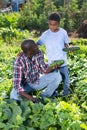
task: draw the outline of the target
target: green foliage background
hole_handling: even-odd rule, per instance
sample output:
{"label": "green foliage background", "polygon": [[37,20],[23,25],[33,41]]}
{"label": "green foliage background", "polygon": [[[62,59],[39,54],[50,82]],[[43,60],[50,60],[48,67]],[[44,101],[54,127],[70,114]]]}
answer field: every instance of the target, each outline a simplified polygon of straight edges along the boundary
{"label": "green foliage background", "polygon": [[58,12],[60,14],[61,20],[61,26],[69,32],[73,31],[79,28],[79,27],[83,21],[83,20],[87,19],[87,2],[85,2],[82,0],[69,0],[67,3],[66,0],[32,0],[32,1],[30,0],[29,4],[28,6],[28,3],[25,4],[21,12],[8,14],[0,14],[0,27],[9,28],[15,28],[15,27],[19,29],[26,29],[30,31],[34,30],[36,33],[37,35],[38,31],[40,33],[47,29],[48,29],[48,16],[53,12]]}
{"label": "green foliage background", "polygon": [[[26,5],[24,7],[22,11],[17,13],[0,14],[0,130],[87,130],[87,39],[72,39],[70,45],[76,45],[80,46],[80,50],[75,52],[72,52],[67,54],[68,58],[68,61],[70,76],[71,83],[70,88],[71,93],[69,96],[63,97],[62,94],[62,85],[61,83],[58,89],[58,90],[60,94],[58,98],[56,98],[42,99],[39,95],[40,92],[33,93],[31,94],[35,94],[40,101],[39,104],[35,104],[30,101],[24,100],[26,99],[21,99],[22,101],[20,106],[14,101],[9,99],[10,92],[12,88],[12,81],[13,67],[14,61],[17,55],[21,50],[20,49],[20,44],[23,39],[28,38],[33,38],[36,42],[37,40],[38,39],[34,37],[41,33],[48,28],[48,17],[50,13],[55,11],[59,13],[61,17],[61,27],[65,28],[68,32],[72,31],[78,28],[82,22],[83,20],[87,19],[87,13],[86,9],[87,3],[85,3],[81,0],[73,0],[69,3],[64,4],[64,0],[30,0],[30,6]],[[43,53],[44,53],[45,61],[47,61],[46,52],[45,47],[44,46],[40,47],[40,48]]]}
{"label": "green foliage background", "polygon": [[87,12],[86,5],[87,7],[87,2],[84,2],[80,0],[79,1],[77,0],[71,0],[68,2],[64,4],[64,0],[59,1],[61,0],[56,1],[52,0],[40,0],[42,1],[36,0],[34,0],[30,2],[30,6],[28,7],[27,5],[25,6],[23,12],[22,10],[21,15],[18,21],[18,26],[22,29],[26,29],[30,30],[34,29],[39,31],[41,32],[47,29],[48,28],[47,24],[48,20],[48,15],[49,17],[50,13],[54,12],[58,12],[60,14],[61,20],[61,26],[67,30],[68,31],[72,31],[76,29],[78,29],[78,28],[81,24],[83,20],[87,19]]}

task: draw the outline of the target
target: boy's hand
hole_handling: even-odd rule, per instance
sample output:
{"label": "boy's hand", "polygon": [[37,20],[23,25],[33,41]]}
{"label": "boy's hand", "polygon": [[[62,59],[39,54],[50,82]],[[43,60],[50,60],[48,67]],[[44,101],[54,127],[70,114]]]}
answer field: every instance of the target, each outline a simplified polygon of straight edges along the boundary
{"label": "boy's hand", "polygon": [[[65,42],[65,47],[68,48],[70,47],[68,43],[67,45]],[[70,51],[68,52],[72,52],[74,51]]]}
{"label": "boy's hand", "polygon": [[66,44],[65,42],[65,47],[68,48],[69,48],[69,44]]}
{"label": "boy's hand", "polygon": [[23,53],[24,52],[19,52],[17,56],[21,56]]}

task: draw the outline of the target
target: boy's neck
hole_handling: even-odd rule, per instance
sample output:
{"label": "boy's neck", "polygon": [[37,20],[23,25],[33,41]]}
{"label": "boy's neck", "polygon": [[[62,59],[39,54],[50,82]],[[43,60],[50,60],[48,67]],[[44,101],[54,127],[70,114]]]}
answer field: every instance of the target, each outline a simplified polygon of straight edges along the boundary
{"label": "boy's neck", "polygon": [[52,32],[58,32],[60,28],[59,27],[54,31],[53,31],[50,29]]}

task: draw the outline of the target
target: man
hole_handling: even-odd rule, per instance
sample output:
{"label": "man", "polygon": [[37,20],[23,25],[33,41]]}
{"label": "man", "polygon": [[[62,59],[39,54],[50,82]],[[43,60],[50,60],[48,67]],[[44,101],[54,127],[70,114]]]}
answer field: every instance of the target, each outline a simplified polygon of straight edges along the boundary
{"label": "man", "polygon": [[[44,97],[50,97],[58,87],[58,86],[61,81],[61,77],[59,72],[59,74],[56,72],[50,72],[59,66],[56,66],[52,68],[51,68],[47,66],[49,65],[45,64],[43,55],[42,54],[38,48],[37,44],[32,40],[27,39],[29,40],[24,40],[21,45],[21,49],[23,50],[23,53],[19,56],[16,58],[14,65],[13,83],[13,87],[14,87],[11,92],[10,97],[12,99],[19,100],[19,95],[26,98],[27,99],[32,100],[34,102],[38,101],[35,98],[28,94],[31,90],[38,90],[43,89],[41,93],[41,96]],[[44,75],[40,77],[40,73]]]}

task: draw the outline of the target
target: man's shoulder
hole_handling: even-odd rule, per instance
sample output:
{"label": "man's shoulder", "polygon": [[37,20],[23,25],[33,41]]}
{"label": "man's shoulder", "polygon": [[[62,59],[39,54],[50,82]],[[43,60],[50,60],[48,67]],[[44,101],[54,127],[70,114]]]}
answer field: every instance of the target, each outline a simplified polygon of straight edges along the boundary
{"label": "man's shoulder", "polygon": [[23,63],[26,59],[27,58],[23,55],[25,54],[21,54],[21,55],[16,57],[15,62],[15,64],[19,64]]}

